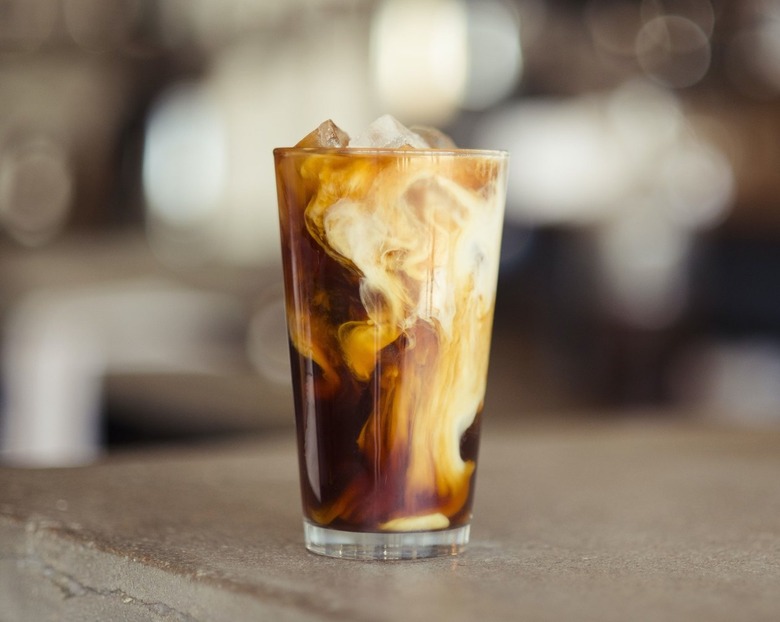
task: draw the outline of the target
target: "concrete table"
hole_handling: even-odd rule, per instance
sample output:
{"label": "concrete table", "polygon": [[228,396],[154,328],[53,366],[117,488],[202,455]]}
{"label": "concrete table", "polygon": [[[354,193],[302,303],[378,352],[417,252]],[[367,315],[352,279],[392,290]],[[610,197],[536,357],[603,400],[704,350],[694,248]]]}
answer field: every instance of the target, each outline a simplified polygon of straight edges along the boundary
{"label": "concrete table", "polygon": [[322,558],[307,553],[302,547],[295,457],[291,434],[233,444],[112,456],[93,466],[59,470],[0,469],[0,621],[15,621],[398,620],[422,621],[511,620],[630,620],[775,621],[780,619],[780,431],[727,429],[688,424],[641,421],[564,425],[546,428],[489,421],[483,443],[471,547],[462,557],[409,562],[359,562]]}

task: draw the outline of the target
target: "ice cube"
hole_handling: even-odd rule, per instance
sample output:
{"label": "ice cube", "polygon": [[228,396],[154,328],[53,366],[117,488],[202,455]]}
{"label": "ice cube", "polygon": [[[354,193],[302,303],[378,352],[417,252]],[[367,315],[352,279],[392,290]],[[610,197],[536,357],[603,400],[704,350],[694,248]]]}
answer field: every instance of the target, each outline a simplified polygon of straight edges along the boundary
{"label": "ice cube", "polygon": [[335,125],[332,120],[328,119],[321,124],[297,143],[295,147],[302,148],[343,148],[347,146],[350,140],[348,134]]}
{"label": "ice cube", "polygon": [[390,115],[383,115],[370,124],[360,135],[350,141],[349,147],[364,148],[381,148],[394,149],[404,147],[409,147],[423,149],[429,148],[427,142],[417,134],[406,127]]}
{"label": "ice cube", "polygon": [[409,129],[422,138],[431,149],[456,149],[457,147],[453,139],[443,132],[433,127],[414,126]]}

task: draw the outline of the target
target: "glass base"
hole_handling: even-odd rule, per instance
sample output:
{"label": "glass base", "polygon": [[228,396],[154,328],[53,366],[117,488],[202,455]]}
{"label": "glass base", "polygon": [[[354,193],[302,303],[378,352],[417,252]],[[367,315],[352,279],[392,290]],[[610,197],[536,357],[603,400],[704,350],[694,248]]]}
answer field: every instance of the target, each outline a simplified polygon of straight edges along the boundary
{"label": "glass base", "polygon": [[315,525],[304,520],[304,533],[306,549],[314,553],[325,556],[359,560],[407,560],[457,555],[463,551],[468,543],[470,529],[469,525],[447,530],[422,532],[352,532],[332,529]]}

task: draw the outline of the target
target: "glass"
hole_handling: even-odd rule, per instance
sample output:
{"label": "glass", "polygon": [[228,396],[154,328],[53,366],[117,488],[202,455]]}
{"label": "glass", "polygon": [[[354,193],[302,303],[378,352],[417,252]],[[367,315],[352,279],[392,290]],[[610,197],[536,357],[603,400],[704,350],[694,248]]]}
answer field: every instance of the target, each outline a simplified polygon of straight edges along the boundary
{"label": "glass", "polygon": [[508,153],[495,151],[455,150],[285,148],[274,150],[279,207],[288,331],[290,346],[306,548],[318,554],[359,559],[405,559],[458,554],[468,543],[482,411],[488,365],[505,198]]}

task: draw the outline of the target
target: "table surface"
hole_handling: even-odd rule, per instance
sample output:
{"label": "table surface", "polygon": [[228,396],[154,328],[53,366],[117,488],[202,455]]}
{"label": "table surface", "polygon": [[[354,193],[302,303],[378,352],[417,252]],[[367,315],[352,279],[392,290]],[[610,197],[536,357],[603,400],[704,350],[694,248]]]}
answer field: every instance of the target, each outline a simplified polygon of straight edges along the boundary
{"label": "table surface", "polygon": [[483,440],[471,545],[463,556],[408,562],[360,562],[323,558],[305,552],[302,543],[296,464],[291,433],[234,443],[113,455],[89,467],[54,470],[0,469],[0,620],[56,620],[397,620],[698,620],[780,620],[780,432],[643,420],[547,426],[488,422]]}

